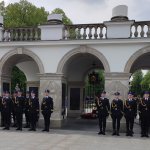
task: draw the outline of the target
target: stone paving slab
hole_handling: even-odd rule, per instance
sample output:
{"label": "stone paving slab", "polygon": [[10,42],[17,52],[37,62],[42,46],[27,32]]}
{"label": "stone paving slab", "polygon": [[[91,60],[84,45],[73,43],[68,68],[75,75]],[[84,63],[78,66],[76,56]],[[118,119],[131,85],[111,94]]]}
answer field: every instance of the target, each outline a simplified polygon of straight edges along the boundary
{"label": "stone paving slab", "polygon": [[144,149],[145,150],[149,150],[150,148],[150,138],[141,138],[139,133],[134,135],[136,136],[132,137],[126,137],[124,133],[123,134],[122,132],[120,137],[113,137],[109,131],[106,136],[99,135],[98,136],[96,132],[90,131],[83,131],[69,130],[51,129],[50,133],[45,133],[41,132],[41,129],[38,129],[38,131],[34,132],[27,131],[27,128],[22,131],[15,131],[15,129],[11,129],[10,131],[3,131],[0,127],[0,150],[81,150],[128,150],[140,150]]}

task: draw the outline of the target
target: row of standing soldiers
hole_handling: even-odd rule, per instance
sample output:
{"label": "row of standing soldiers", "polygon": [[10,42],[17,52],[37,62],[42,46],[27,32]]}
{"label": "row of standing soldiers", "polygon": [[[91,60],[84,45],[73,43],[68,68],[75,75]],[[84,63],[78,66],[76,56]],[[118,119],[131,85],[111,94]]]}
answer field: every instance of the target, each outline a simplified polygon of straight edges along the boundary
{"label": "row of standing soldiers", "polygon": [[105,97],[107,92],[103,91],[100,97],[96,97],[96,103],[98,114],[99,122],[99,126],[100,130],[98,134],[102,134],[105,135],[106,124],[106,120],[110,113],[112,120],[113,131],[112,135],[116,135],[119,136],[120,124],[120,122],[123,116],[125,117],[126,123],[126,136],[133,136],[134,132],[133,133],[134,121],[135,117],[136,119],[137,113],[138,111],[139,113],[141,124],[141,137],[149,137],[148,133],[150,124],[150,103],[149,92],[147,91],[145,91],[143,98],[139,100],[135,99],[133,93],[131,92],[128,93],[128,98],[124,101],[119,98],[120,94],[119,92],[114,93],[114,98],[111,103],[111,106],[109,102],[109,101],[110,100]]}
{"label": "row of standing soldiers", "polygon": [[[26,97],[22,96],[22,91],[19,90],[14,92],[12,97],[10,97],[10,93],[8,91],[4,92],[3,93],[2,97],[0,97],[0,102],[1,120],[1,126],[4,126],[3,130],[9,130],[10,128],[11,122],[11,118],[13,118],[13,127],[17,127],[16,131],[17,130],[23,131],[22,130],[23,118],[23,114],[25,114],[26,121],[26,125],[25,128],[30,128],[29,131],[36,131],[36,125],[38,121],[39,117],[39,108],[40,110],[39,99],[34,95],[36,95],[34,91],[31,91],[31,96],[30,94],[27,90],[26,95]],[[45,127],[43,130],[49,132],[50,120],[51,115],[53,111],[53,100],[49,95],[50,91],[49,90],[45,90],[45,95],[42,101],[41,106],[41,111],[43,115],[44,119],[44,123]]]}

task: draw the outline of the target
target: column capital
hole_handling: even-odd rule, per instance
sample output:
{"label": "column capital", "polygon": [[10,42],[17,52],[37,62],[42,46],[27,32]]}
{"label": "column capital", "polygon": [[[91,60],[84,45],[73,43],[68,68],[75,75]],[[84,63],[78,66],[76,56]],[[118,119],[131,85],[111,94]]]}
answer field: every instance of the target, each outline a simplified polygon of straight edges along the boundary
{"label": "column capital", "polygon": [[64,75],[60,73],[59,74],[57,73],[45,73],[43,74],[37,74],[40,78],[42,80],[52,80],[50,79],[55,80],[60,80],[64,79]]}
{"label": "column capital", "polygon": [[131,75],[131,73],[117,72],[111,72],[107,73],[106,71],[105,75],[105,79],[109,80],[113,80],[111,79],[116,80],[114,79],[119,80],[129,79]]}

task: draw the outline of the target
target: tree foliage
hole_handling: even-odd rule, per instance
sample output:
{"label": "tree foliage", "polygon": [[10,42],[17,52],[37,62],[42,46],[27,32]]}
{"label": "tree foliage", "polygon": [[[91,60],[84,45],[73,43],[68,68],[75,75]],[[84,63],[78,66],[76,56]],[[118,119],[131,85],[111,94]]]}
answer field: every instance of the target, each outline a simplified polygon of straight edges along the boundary
{"label": "tree foliage", "polygon": [[143,74],[141,70],[136,71],[133,75],[133,78],[131,82],[131,89],[130,90],[134,92],[139,95],[140,95],[142,90],[141,83],[143,79]]}
{"label": "tree foliage", "polygon": [[0,1],[0,15],[4,16],[5,10],[5,4],[3,0],[1,3]]}
{"label": "tree foliage", "polygon": [[17,83],[18,85],[19,83],[19,88],[23,90],[24,92],[26,89],[26,80],[27,82],[25,74],[17,67],[15,67],[17,66],[13,67],[11,75],[11,91],[14,91]]}
{"label": "tree foliage", "polygon": [[59,8],[54,9],[51,13],[52,14],[61,14],[62,16],[62,22],[67,25],[73,24],[72,23],[72,21],[68,18],[63,10]]}
{"label": "tree foliage", "polygon": [[46,12],[44,7],[39,8],[34,5],[26,0],[20,0],[20,2],[13,3],[8,5],[5,9],[4,22],[5,27],[12,27],[10,28],[17,27],[21,27],[34,26],[38,26],[38,25],[47,21],[48,12],[47,11]]}
{"label": "tree foliage", "polygon": [[141,83],[142,87],[142,90],[145,91],[150,90],[150,71],[148,71],[144,77]]}

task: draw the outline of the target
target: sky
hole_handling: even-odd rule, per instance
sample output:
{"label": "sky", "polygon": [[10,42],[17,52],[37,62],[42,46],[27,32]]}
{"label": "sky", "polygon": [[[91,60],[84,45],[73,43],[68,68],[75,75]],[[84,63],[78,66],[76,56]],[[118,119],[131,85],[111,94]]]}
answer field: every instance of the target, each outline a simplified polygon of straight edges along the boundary
{"label": "sky", "polygon": [[[115,6],[120,5],[127,5],[128,7],[128,16],[130,20],[142,21],[145,20],[150,20],[150,0],[27,0],[32,3],[38,7],[45,7],[46,11],[48,11],[50,12],[56,8],[60,8],[63,9],[67,16],[71,19],[74,24],[94,23],[103,23],[104,21],[108,21],[111,19],[112,15],[112,10]],[[10,3],[19,2],[19,0],[4,0],[7,6]]]}

